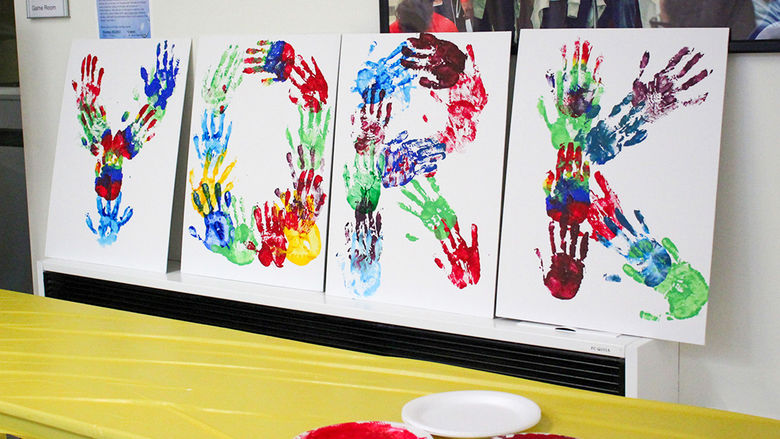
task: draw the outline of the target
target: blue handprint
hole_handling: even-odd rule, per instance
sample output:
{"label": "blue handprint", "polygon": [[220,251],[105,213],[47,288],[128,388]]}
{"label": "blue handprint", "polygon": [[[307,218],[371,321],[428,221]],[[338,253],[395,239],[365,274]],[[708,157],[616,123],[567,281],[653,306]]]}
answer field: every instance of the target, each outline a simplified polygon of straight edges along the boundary
{"label": "blue handprint", "polygon": [[[386,57],[375,62],[366,60],[364,67],[358,71],[355,87],[351,91],[360,94],[364,102],[360,105],[361,109],[365,104],[375,104],[380,103],[380,99],[398,96],[408,105],[411,98],[410,92],[414,86],[413,81],[416,76],[412,71],[406,69],[401,63],[403,58],[402,49],[407,46],[408,42],[404,41]],[[373,51],[375,45],[370,49]]]}
{"label": "blue handprint", "polygon": [[[379,260],[382,252],[381,214],[374,213],[363,214],[356,212],[355,224],[348,223],[345,228],[345,233],[347,240],[347,254],[342,256],[342,270],[345,276],[345,286],[359,296],[372,296],[377,290],[381,281],[381,265]],[[348,268],[343,266],[348,264]]]}
{"label": "blue handprint", "polygon": [[[202,161],[213,159],[226,151],[231,133],[232,129],[232,121],[224,131],[224,125],[225,113],[213,112],[210,115],[207,110],[204,110],[201,127],[202,131],[200,136],[194,136],[193,139],[198,157]],[[219,119],[219,124],[217,128],[215,121]]]}
{"label": "blue handprint", "polygon": [[144,91],[150,105],[158,108],[164,112],[166,108],[168,98],[170,98],[174,90],[175,86],[176,77],[179,71],[179,59],[175,58],[172,53],[175,46],[172,44],[169,49],[167,39],[161,48],[161,44],[157,44],[157,56],[155,70],[149,73],[145,67],[141,67],[140,74],[145,84]]}
{"label": "blue handprint", "polygon": [[624,215],[620,209],[616,209],[615,216],[619,222],[615,223],[610,217],[604,217],[604,223],[616,235],[610,241],[596,233],[597,238],[605,247],[614,249],[625,258],[628,264],[624,265],[624,271],[638,281],[650,287],[655,287],[665,280],[672,265],[672,259],[666,248],[651,236],[643,216],[639,210],[635,210],[634,213],[641,227],[641,231],[637,232]]}
{"label": "blue handprint", "polygon": [[588,133],[585,140],[586,152],[591,162],[597,164],[604,164],[616,157],[624,147],[635,145],[645,140],[647,132],[643,127],[647,121],[642,114],[645,104],[641,103],[636,106],[632,104],[633,93],[628,93],[622,101],[614,106],[608,117],[599,121]]}
{"label": "blue handprint", "polygon": [[[194,237],[202,241],[205,247],[212,250],[218,247],[222,247],[226,248],[232,246],[234,239],[235,229],[232,221],[226,209],[230,207],[232,202],[231,191],[226,191],[223,195],[220,181],[213,184],[214,193],[213,197],[207,183],[201,183],[201,192],[192,192],[193,202],[204,219],[205,229],[205,237],[201,238],[198,234],[194,226],[189,226],[189,233]],[[207,207],[204,204],[204,200],[201,199],[201,194],[205,200]],[[225,208],[224,211],[222,205],[224,199]],[[216,202],[216,207],[214,204],[214,199]]]}
{"label": "blue handprint", "polygon": [[121,227],[129,221],[133,214],[133,209],[129,206],[125,208],[120,218],[119,212],[122,196],[121,191],[112,205],[112,201],[105,201],[105,205],[100,195],[96,199],[97,209],[99,217],[99,221],[97,229],[93,226],[93,221],[87,212],[86,217],[86,224],[93,234],[98,235],[98,241],[102,247],[111,244],[117,240],[117,235]]}
{"label": "blue handprint", "polygon": [[[446,158],[446,145],[431,139],[414,139],[408,140],[408,131],[402,131],[396,138],[388,142],[382,151],[385,158],[383,169],[378,169],[382,177],[382,183],[385,188],[405,185],[421,174],[428,176],[437,170],[437,162]],[[382,161],[377,161],[378,168],[382,165]]]}

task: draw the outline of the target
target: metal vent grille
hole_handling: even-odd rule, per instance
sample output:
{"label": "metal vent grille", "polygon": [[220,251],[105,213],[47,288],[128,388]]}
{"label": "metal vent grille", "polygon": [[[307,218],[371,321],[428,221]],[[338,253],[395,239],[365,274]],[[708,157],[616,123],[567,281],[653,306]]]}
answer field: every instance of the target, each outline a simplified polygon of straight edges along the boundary
{"label": "metal vent grille", "polygon": [[439,332],[286,309],[176,292],[46,271],[44,275],[45,294],[49,297],[139,313],[217,326],[367,353],[423,360],[464,367],[577,388],[619,395],[625,395],[625,359],[529,345]]}

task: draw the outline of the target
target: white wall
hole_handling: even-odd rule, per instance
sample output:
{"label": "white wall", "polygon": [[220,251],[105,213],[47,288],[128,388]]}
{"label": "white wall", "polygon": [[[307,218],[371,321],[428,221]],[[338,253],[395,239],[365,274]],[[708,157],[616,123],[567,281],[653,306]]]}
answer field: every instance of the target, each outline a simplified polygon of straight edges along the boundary
{"label": "white wall", "polygon": [[729,56],[716,214],[715,234],[706,346],[682,345],[680,355],[680,402],[754,414],[780,419],[780,302],[780,89],[777,84],[780,67],[780,54],[738,54]]}
{"label": "white wall", "polygon": [[[777,341],[780,298],[780,245],[775,241],[780,234],[780,181],[776,170],[780,165],[780,109],[780,89],[776,86],[780,63],[780,55],[730,55],[724,133],[721,159],[707,347],[682,346],[680,362],[681,371],[680,402],[779,418],[778,399],[780,392],[780,345]],[[44,256],[45,233],[59,109],[66,61],[71,39],[97,37],[95,1],[72,0],[70,19],[29,20],[25,18],[25,0],[15,0],[25,146],[25,161],[33,264]],[[193,36],[224,33],[295,32],[372,32],[378,29],[378,0],[288,0],[284,2],[253,0],[194,1],[190,0],[152,0],[152,31],[155,36]],[[180,232],[172,233],[171,256],[177,258]],[[182,203],[174,206],[174,228],[180,227]],[[182,139],[188,139],[189,116],[184,117]],[[189,79],[185,105],[190,105],[193,82]],[[177,172],[179,182],[185,181],[182,162]]]}

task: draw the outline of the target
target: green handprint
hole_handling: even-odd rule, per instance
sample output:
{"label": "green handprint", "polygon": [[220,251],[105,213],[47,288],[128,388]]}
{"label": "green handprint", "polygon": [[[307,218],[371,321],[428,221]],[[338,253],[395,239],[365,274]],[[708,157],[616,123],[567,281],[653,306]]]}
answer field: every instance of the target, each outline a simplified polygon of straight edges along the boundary
{"label": "green handprint", "polygon": [[571,68],[568,70],[568,61],[566,57],[566,46],[562,47],[563,67],[554,73],[548,71],[547,80],[553,90],[555,107],[557,114],[557,118],[553,123],[549,119],[543,97],[539,98],[537,108],[551,133],[551,141],[554,148],[558,149],[573,142],[577,147],[583,145],[584,138],[590,130],[594,119],[598,116],[600,109],[599,101],[604,90],[600,78],[595,77],[601,61],[601,57],[597,58],[592,71],[588,66],[591,50],[591,44],[586,40],[581,46],[579,39],[575,44]]}
{"label": "green handprint", "polygon": [[[300,125],[297,131],[299,142],[296,144],[293,140],[292,134],[289,128],[286,131],[286,136],[291,149],[295,152],[300,144],[306,151],[313,151],[314,160],[305,163],[303,169],[319,169],[325,149],[325,144],[331,119],[331,112],[329,107],[326,112],[322,111],[316,112],[309,111],[304,105],[298,105]],[[324,117],[322,113],[326,113]]]}
{"label": "green handprint", "polygon": [[379,153],[378,162],[375,162],[375,152],[373,147],[369,150],[362,154],[356,154],[354,161],[354,174],[351,174],[348,165],[345,164],[344,168],[343,177],[347,191],[347,200],[350,206],[359,213],[366,214],[374,211],[377,207],[380,195],[381,183],[381,174],[379,170],[384,168],[384,156]]}
{"label": "green handprint", "polygon": [[[661,243],[672,258],[672,264],[666,277],[662,282],[655,286],[654,290],[662,294],[669,304],[669,310],[666,315],[667,320],[680,319],[687,319],[698,315],[702,308],[708,301],[709,288],[703,275],[687,262],[680,260],[677,246],[668,238],[664,238]],[[629,264],[625,264],[623,268],[624,272],[639,283],[644,281],[642,274]],[[658,320],[658,316],[642,311],[640,317],[647,320]]]}
{"label": "green handprint", "polygon": [[410,182],[419,195],[419,197],[410,191],[404,188],[400,189],[402,193],[420,207],[420,211],[416,212],[411,206],[399,203],[401,208],[419,218],[427,229],[433,232],[438,240],[446,240],[450,233],[449,229],[441,226],[443,223],[448,224],[456,224],[457,218],[455,213],[451,208],[445,198],[440,195],[439,188],[434,177],[426,178],[435,198],[429,197],[416,178]]}
{"label": "green handprint", "polygon": [[231,97],[233,93],[241,83],[243,78],[242,73],[240,69],[243,62],[243,55],[239,47],[230,45],[223,53],[217,66],[212,76],[210,69],[206,73],[201,90],[202,97],[207,106],[207,109],[215,113],[223,113],[228,105]]}
{"label": "green handprint", "polygon": [[254,261],[256,253],[248,248],[256,247],[257,242],[254,236],[252,226],[250,222],[252,215],[245,212],[243,199],[238,197],[237,202],[232,202],[230,215],[235,228],[234,240],[231,245],[222,247],[218,246],[213,246],[210,250],[222,255],[231,262],[237,265],[246,265]]}

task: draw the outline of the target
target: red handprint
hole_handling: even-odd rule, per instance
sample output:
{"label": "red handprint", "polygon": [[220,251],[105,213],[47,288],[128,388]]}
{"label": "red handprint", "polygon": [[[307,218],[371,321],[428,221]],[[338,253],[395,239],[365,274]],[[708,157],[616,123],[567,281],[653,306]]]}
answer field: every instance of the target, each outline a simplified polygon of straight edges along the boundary
{"label": "red handprint", "polygon": [[96,105],[97,98],[100,94],[104,71],[103,67],[98,68],[98,57],[90,54],[82,59],[80,82],[72,81],[73,90],[77,93],[77,101],[78,119],[83,132],[82,139],[83,146],[89,149],[94,156],[99,154],[98,146],[103,135],[108,128],[105,108],[101,105]]}
{"label": "red handprint", "polygon": [[328,85],[314,58],[311,59],[313,70],[303,57],[298,55],[292,69],[290,80],[295,88],[291,88],[289,96],[291,101],[296,104],[302,99],[304,102],[304,106],[314,113],[318,113],[321,109],[323,105],[327,103],[328,93]]}
{"label": "red handprint", "polygon": [[[449,247],[446,240],[441,240],[442,249],[450,264],[450,272],[447,277],[455,286],[461,289],[465,288],[468,284],[475,284],[479,283],[481,272],[478,244],[478,230],[475,224],[471,224],[471,235],[472,243],[470,247],[461,235],[457,219],[451,231],[447,225],[445,219],[441,220],[448,237]],[[438,257],[433,260],[439,268],[443,269],[446,267]]]}
{"label": "red handprint", "polygon": [[257,253],[258,259],[264,266],[268,267],[272,263],[278,267],[282,267],[286,257],[287,243],[283,226],[285,213],[274,204],[267,201],[264,205],[264,212],[259,206],[255,206],[253,214],[257,228],[260,233],[262,246],[259,251],[251,240],[247,242],[247,248]]}
{"label": "red handprint", "polygon": [[465,144],[473,142],[476,137],[477,128],[480,114],[487,104],[488,97],[479,71],[474,63],[474,54],[472,46],[467,46],[468,57],[464,73],[460,75],[458,80],[448,91],[446,102],[441,99],[435,92],[431,90],[431,96],[438,101],[444,103],[448,112],[448,121],[446,127],[436,135],[440,142],[445,144],[448,153],[462,150]]}
{"label": "red handprint", "polygon": [[591,190],[592,199],[590,207],[588,212],[587,219],[593,231],[593,238],[597,240],[599,236],[610,242],[615,236],[615,233],[605,224],[605,218],[609,218],[615,224],[620,224],[616,215],[616,211],[622,211],[621,206],[617,195],[611,188],[606,180],[599,171],[594,173],[594,177],[604,195],[599,195],[595,192]]}

